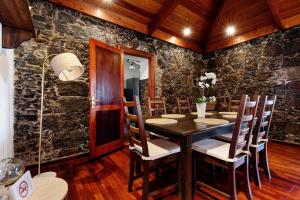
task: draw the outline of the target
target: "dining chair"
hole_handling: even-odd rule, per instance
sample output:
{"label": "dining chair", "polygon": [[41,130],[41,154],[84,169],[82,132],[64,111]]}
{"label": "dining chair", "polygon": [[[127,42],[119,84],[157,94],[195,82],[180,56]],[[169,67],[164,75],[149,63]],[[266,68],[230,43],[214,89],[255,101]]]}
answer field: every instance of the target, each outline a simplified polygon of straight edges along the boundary
{"label": "dining chair", "polygon": [[166,109],[165,99],[164,97],[152,99],[149,97],[148,96],[147,102],[148,110],[148,114],[150,117],[159,115],[160,114],[167,114]]}
{"label": "dining chair", "polygon": [[189,98],[181,99],[180,99],[177,97],[176,99],[177,111],[180,114],[186,113],[190,113],[192,112],[191,109],[190,102]]}
{"label": "dining chair", "polygon": [[[174,161],[178,162],[179,158],[180,146],[167,140],[161,139],[147,140],[144,126],[139,98],[136,96],[134,96],[134,101],[130,102],[125,101],[127,100],[123,96],[124,112],[128,129],[129,144],[130,154],[130,165],[128,187],[128,191],[131,192],[133,185],[133,181],[138,178],[143,177],[143,186],[142,199],[146,200],[149,194],[155,191],[150,191],[150,187],[149,176],[151,169],[157,169],[157,166],[167,163],[174,162]],[[143,169],[142,174],[135,174],[135,167],[137,163],[141,164]],[[135,114],[130,114],[128,108],[133,107],[135,111]]]}
{"label": "dining chair", "polygon": [[249,175],[249,146],[252,139],[252,132],[254,125],[254,121],[258,105],[259,97],[256,98],[254,102],[249,100],[248,95],[243,95],[241,98],[237,116],[235,123],[233,131],[233,137],[231,143],[229,143],[213,139],[207,139],[198,141],[192,144],[193,154],[193,168],[194,170],[193,191],[196,191],[196,187],[197,177],[196,173],[197,171],[197,161],[200,160],[220,167],[228,170],[229,174],[228,178],[229,178],[227,186],[228,186],[228,191],[230,198],[235,200],[237,199],[236,188],[236,170],[238,167],[243,165],[243,173],[245,188],[246,195],[248,199],[252,199],[252,195],[250,186]]}
{"label": "dining chair", "polygon": [[270,168],[269,169],[268,158],[267,146],[268,140],[268,136],[276,99],[276,95],[270,98],[267,96],[263,96],[261,101],[260,102],[258,110],[257,121],[255,127],[253,131],[253,137],[252,142],[250,145],[251,158],[250,162],[252,166],[252,171],[254,179],[256,186],[261,187],[261,183],[260,179],[258,161],[258,152],[259,154],[259,162],[264,170],[264,173],[266,177],[270,180],[271,180]]}
{"label": "dining chair", "polygon": [[236,111],[239,109],[240,100],[236,99],[234,99],[231,97],[229,97],[227,103],[227,111],[231,112]]}

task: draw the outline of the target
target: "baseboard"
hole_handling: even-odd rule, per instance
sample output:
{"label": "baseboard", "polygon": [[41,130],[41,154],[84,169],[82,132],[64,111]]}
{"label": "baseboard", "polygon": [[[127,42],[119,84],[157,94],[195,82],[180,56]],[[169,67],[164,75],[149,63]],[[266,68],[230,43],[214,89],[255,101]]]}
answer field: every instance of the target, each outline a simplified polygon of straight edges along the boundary
{"label": "baseboard", "polygon": [[300,143],[292,143],[280,140],[273,139],[269,139],[269,142],[274,143],[276,143],[286,145],[300,148]]}

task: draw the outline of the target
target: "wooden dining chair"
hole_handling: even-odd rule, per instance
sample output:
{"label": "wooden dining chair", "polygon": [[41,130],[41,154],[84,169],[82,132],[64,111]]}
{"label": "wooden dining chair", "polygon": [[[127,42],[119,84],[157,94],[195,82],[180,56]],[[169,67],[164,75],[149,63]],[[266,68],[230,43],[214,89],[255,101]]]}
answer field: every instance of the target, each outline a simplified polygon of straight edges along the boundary
{"label": "wooden dining chair", "polygon": [[[162,139],[158,139],[147,141],[146,136],[139,99],[137,96],[134,96],[134,101],[130,102],[125,101],[127,100],[123,96],[124,109],[124,113],[126,118],[126,122],[128,129],[129,144],[130,154],[130,166],[128,187],[128,191],[132,192],[133,182],[137,178],[143,177],[143,186],[142,199],[146,200],[148,196],[152,192],[150,186],[149,178],[150,170],[153,169],[157,169],[157,166],[174,161],[178,162],[179,158],[180,146],[167,140]],[[135,167],[137,163],[141,164],[143,169],[142,174],[135,174]],[[135,111],[135,115],[128,112],[128,107],[133,107]]]}
{"label": "wooden dining chair", "polygon": [[164,97],[153,99],[152,99],[149,97],[148,96],[147,102],[148,110],[148,114],[151,118],[151,116],[156,116],[160,114],[167,114],[166,109],[165,99]]}
{"label": "wooden dining chair", "polygon": [[240,102],[240,100],[234,99],[231,97],[229,97],[227,103],[227,111],[232,112],[238,111]]}
{"label": "wooden dining chair", "polygon": [[276,96],[274,96],[270,98],[267,96],[263,96],[261,101],[260,102],[257,117],[257,122],[253,131],[253,137],[252,142],[250,146],[251,158],[250,163],[251,161],[253,175],[255,182],[255,184],[259,187],[261,187],[261,183],[260,179],[258,161],[258,152],[259,154],[259,160],[261,165],[264,170],[264,173],[266,177],[270,180],[271,180],[271,176],[268,161],[268,154],[267,150],[268,136],[272,118],[273,113],[276,100]]}
{"label": "wooden dining chair", "polygon": [[201,160],[228,170],[229,174],[228,187],[230,199],[237,200],[236,187],[236,176],[235,174],[238,167],[243,165],[243,174],[245,186],[246,194],[248,199],[252,199],[252,195],[250,186],[249,175],[249,148],[250,142],[252,138],[252,132],[254,125],[254,121],[258,105],[259,97],[254,101],[250,101],[247,95],[243,95],[241,98],[237,116],[235,124],[233,131],[233,137],[231,143],[229,143],[213,139],[209,139],[201,140],[192,144],[193,152],[194,180],[193,182],[194,186],[194,191],[196,191],[196,184],[197,180],[196,176],[197,166],[197,161]]}
{"label": "wooden dining chair", "polygon": [[176,98],[177,112],[180,114],[186,113],[190,113],[192,112],[191,109],[189,98],[183,99]]}

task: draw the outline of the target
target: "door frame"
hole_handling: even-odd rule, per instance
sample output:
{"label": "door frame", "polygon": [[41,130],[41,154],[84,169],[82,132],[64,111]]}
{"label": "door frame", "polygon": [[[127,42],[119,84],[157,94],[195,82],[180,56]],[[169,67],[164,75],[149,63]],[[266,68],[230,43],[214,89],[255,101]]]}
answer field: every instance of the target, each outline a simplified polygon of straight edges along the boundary
{"label": "door frame", "polygon": [[141,57],[146,58],[148,59],[149,75],[149,83],[148,87],[149,97],[152,99],[154,99],[155,95],[155,68],[156,58],[155,54],[138,50],[131,48],[123,47],[119,47],[123,52],[124,56],[125,54],[129,55]]}
{"label": "door frame", "polygon": [[[120,139],[112,142],[104,147],[99,148],[95,149],[93,145],[89,144],[90,150],[89,154],[91,159],[97,158],[97,154],[101,154],[100,156],[116,149],[123,147],[124,143],[124,121],[123,102],[121,100],[124,95],[124,54],[122,49],[118,47],[114,47],[90,37],[89,42],[89,97],[96,96],[94,92],[96,89],[96,83],[91,81],[96,74],[91,71],[96,72],[96,46],[109,50],[116,53],[120,53],[120,135]],[[92,111],[91,102],[89,98],[89,110],[90,110],[89,115],[89,142],[95,142],[96,140],[96,113]],[[104,110],[109,108],[112,106],[105,106]],[[95,134],[91,134],[91,132],[95,133]],[[96,104],[95,108],[98,106]]]}

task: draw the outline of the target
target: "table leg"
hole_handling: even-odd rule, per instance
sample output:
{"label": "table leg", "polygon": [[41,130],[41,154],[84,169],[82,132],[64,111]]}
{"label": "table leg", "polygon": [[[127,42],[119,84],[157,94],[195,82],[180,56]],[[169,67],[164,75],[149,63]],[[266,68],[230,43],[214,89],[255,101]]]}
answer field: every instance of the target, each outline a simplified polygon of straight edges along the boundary
{"label": "table leg", "polygon": [[181,200],[191,200],[193,199],[192,194],[192,147],[192,143],[191,136],[187,136],[180,141],[181,153],[180,157],[179,170],[180,175],[179,182],[179,189]]}

